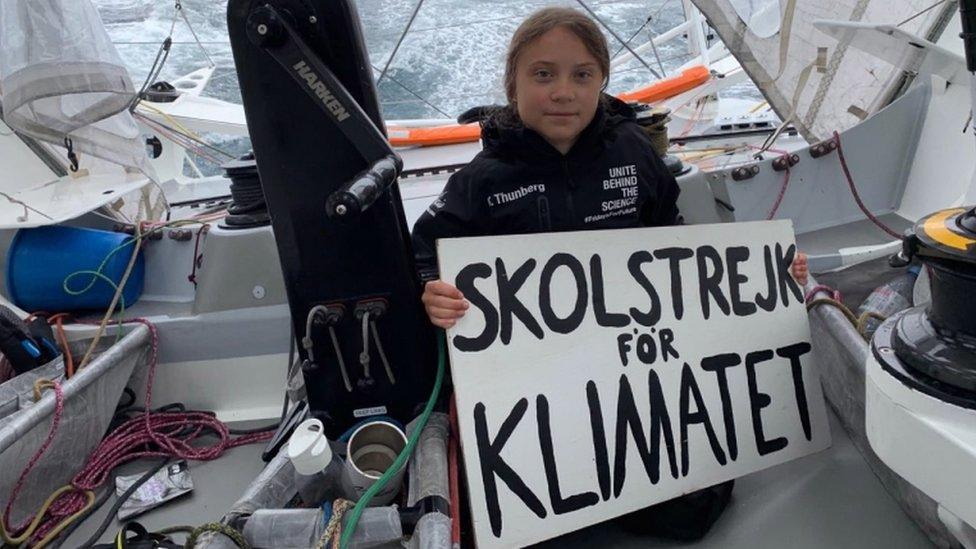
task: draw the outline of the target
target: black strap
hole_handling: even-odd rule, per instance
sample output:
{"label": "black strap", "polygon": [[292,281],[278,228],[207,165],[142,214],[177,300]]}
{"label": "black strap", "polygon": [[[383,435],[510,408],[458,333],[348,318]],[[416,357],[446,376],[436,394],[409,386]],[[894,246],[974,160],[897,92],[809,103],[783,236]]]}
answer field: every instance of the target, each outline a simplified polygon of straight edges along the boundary
{"label": "black strap", "polygon": [[[174,542],[168,537],[162,534],[149,532],[144,526],[137,522],[132,521],[125,524],[119,531],[112,542],[95,545],[91,549],[117,549],[121,547],[123,549],[183,549],[183,545],[178,544]],[[131,538],[129,534],[136,534]]]}

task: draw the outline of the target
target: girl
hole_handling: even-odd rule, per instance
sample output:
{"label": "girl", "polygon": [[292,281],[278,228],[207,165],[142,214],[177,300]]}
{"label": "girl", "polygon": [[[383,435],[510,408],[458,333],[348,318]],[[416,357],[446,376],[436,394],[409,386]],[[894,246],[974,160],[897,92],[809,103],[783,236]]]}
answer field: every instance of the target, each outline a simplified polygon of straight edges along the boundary
{"label": "girl", "polygon": [[[658,156],[652,152],[650,140],[636,123],[633,109],[620,101],[604,94],[609,74],[609,54],[604,36],[589,18],[569,8],[546,8],[532,14],[517,28],[508,49],[504,82],[509,105],[494,113],[482,125],[483,151],[450,178],[442,194],[417,221],[412,235],[418,268],[425,285],[422,299],[432,323],[444,329],[453,326],[469,306],[459,289],[438,279],[434,244],[438,238],[676,225],[680,220],[676,204],[679,190],[675,180]],[[697,539],[704,535],[728,502],[733,483],[729,482],[660,504],[623,519],[649,533],[680,539]],[[611,170],[637,175],[637,201],[631,204],[620,201],[621,191],[601,184]],[[799,253],[792,274],[805,284],[806,258]],[[605,212],[602,204],[609,202],[622,206]]]}
{"label": "girl", "polygon": [[[423,303],[433,324],[444,329],[453,326],[469,306],[460,291],[438,278],[434,243],[440,238],[559,231],[677,225],[679,220],[676,202],[679,191],[674,178],[651,150],[650,142],[635,122],[632,108],[603,93],[609,78],[609,56],[604,36],[590,19],[570,8],[545,8],[533,14],[520,25],[510,42],[505,69],[505,88],[509,105],[483,123],[484,150],[450,179],[441,195],[414,226],[413,241],[418,269],[425,284]],[[611,168],[628,168],[634,164],[639,178],[636,206],[603,213],[602,202],[621,198],[619,189],[603,189],[602,183]],[[792,267],[793,276],[804,286],[808,275],[806,255],[799,253]]]}

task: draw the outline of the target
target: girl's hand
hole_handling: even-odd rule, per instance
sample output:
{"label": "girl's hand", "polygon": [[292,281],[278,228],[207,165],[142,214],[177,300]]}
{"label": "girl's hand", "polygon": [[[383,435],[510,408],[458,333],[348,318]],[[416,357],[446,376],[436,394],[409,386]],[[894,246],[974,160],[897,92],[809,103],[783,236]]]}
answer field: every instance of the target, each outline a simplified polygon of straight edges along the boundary
{"label": "girl's hand", "polygon": [[790,267],[790,273],[801,286],[805,286],[807,284],[809,273],[807,254],[798,251]]}
{"label": "girl's hand", "polygon": [[469,306],[462,293],[455,287],[441,280],[429,281],[425,286],[422,300],[429,318],[434,325],[445,329],[452,327],[460,317],[464,315]]}

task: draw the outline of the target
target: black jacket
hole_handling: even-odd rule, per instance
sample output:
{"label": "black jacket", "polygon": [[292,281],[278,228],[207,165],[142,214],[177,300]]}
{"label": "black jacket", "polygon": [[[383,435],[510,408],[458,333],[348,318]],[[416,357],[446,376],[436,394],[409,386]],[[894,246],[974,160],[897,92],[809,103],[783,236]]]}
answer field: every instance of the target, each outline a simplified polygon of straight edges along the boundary
{"label": "black jacket", "polygon": [[423,280],[437,279],[436,240],[441,238],[674,225],[679,221],[676,203],[679,192],[676,182],[659,157],[652,151],[650,141],[636,123],[633,109],[618,100],[607,97],[606,106],[599,107],[593,120],[584,130],[570,151],[564,156],[534,131],[521,126],[511,127],[488,121],[483,126],[484,148],[469,164],[451,176],[442,193],[416,222],[412,236],[418,271]]}

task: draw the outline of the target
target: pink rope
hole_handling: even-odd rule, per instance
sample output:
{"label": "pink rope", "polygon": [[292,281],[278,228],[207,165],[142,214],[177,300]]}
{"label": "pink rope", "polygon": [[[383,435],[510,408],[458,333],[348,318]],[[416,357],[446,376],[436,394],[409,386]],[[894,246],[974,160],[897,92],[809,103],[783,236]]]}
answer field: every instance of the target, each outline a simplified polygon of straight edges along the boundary
{"label": "pink rope", "polygon": [[[210,413],[197,411],[155,413],[148,411],[129,420],[110,433],[91,454],[81,471],[70,481],[75,490],[63,493],[49,508],[47,520],[39,526],[31,539],[37,541],[63,520],[83,509],[86,502],[85,491],[94,491],[107,481],[113,469],[119,465],[137,459],[148,457],[171,457],[182,459],[204,461],[216,459],[229,449],[248,444],[269,440],[275,431],[257,432],[232,439],[227,426]],[[3,518],[7,525],[12,504],[17,497],[27,476],[50,445],[58,426],[63,410],[63,396],[60,386],[55,384],[57,403],[53,422],[48,437],[22,474],[10,497]],[[145,404],[146,410],[151,410],[152,393],[158,354],[158,332],[150,322],[144,319],[125,320],[147,325],[151,335],[151,346]],[[219,439],[215,444],[196,446],[191,443],[208,433],[215,433]],[[16,529],[21,532],[31,522],[32,516]],[[188,428],[193,429],[188,435],[176,436]]]}
{"label": "pink rope", "polygon": [[889,227],[867,209],[860,197],[853,180],[843,152],[840,135],[837,131],[834,131],[833,137],[837,145],[837,150],[842,169],[854,198],[858,206],[865,215],[878,227],[897,240],[903,239],[901,235]]}
{"label": "pink rope", "polygon": [[766,220],[773,220],[782,202],[789,184],[791,176],[790,166],[790,152],[785,150],[770,148],[765,149],[752,145],[748,145],[749,148],[759,151],[756,158],[761,158],[760,153],[768,151],[776,153],[784,157],[786,165],[784,179],[777,197],[767,216]]}
{"label": "pink rope", "polygon": [[767,216],[766,220],[773,220],[782,202],[790,182],[791,174],[789,159],[789,153],[785,153],[784,156],[786,164],[784,179],[777,197],[772,207]]}
{"label": "pink rope", "polygon": [[25,530],[33,519],[33,515],[26,518],[22,523],[15,527],[10,527],[10,514],[13,506],[29,474],[33,469],[52,443],[62,416],[64,407],[64,397],[60,382],[53,381],[56,401],[54,414],[51,428],[45,440],[39,449],[32,457],[16,483],[5,508],[3,516],[4,528],[15,537]]}
{"label": "pink rope", "polygon": [[818,293],[823,292],[828,293],[833,300],[840,301],[842,297],[839,291],[826,285],[816,285],[805,295],[805,303],[808,304],[813,301]]}

